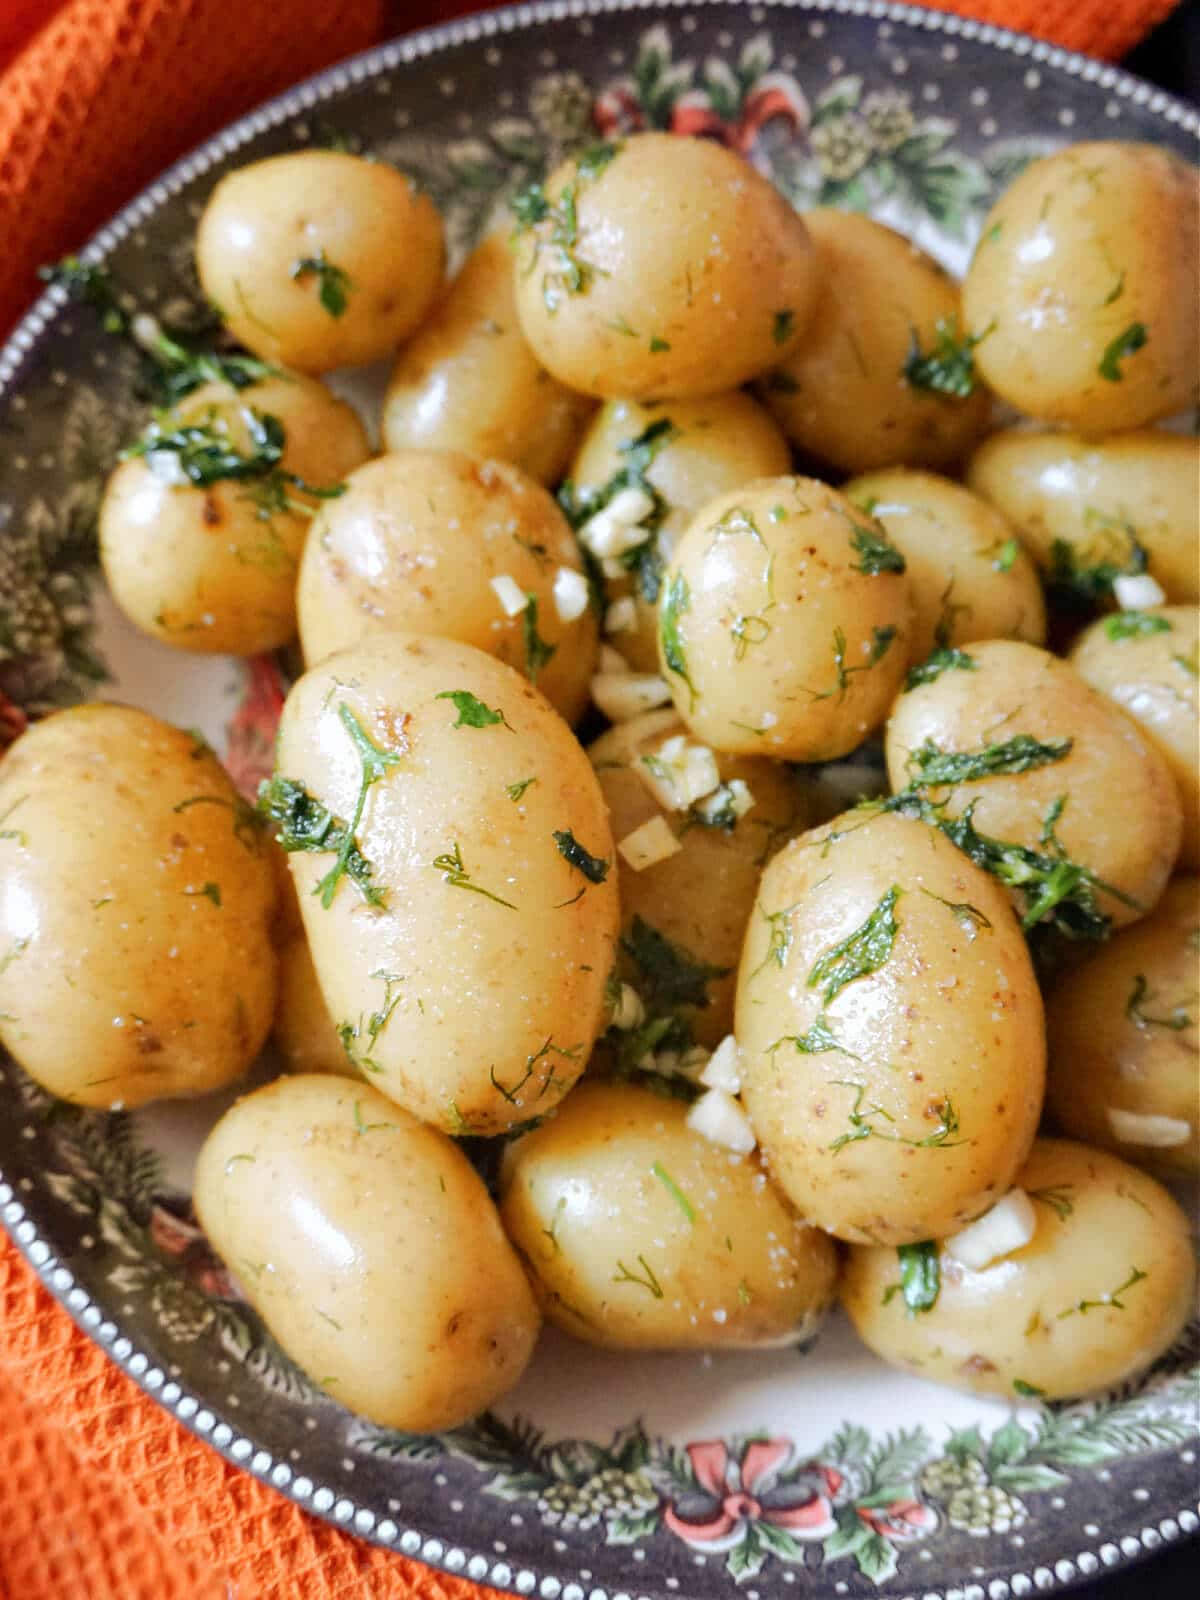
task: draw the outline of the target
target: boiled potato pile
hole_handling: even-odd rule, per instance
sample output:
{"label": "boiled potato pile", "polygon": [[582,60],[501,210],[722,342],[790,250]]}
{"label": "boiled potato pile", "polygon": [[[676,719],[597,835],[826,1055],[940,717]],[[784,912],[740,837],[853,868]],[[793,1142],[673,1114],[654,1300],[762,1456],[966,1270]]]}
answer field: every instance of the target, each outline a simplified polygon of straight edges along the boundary
{"label": "boiled potato pile", "polygon": [[[201,1096],[241,1077],[271,1034],[279,1075],[220,1115],[200,1154],[194,1201],[205,1229],[273,1335],[333,1399],[390,1428],[451,1428],[490,1405],[521,1377],[543,1321],[609,1350],[769,1350],[809,1340],[838,1294],[866,1344],[902,1369],[1007,1400],[1063,1399],[1137,1377],[1173,1342],[1193,1303],[1195,1271],[1183,1210],[1161,1183],[1199,1175],[1200,776],[1197,769],[1200,452],[1195,435],[1158,427],[1196,400],[1196,173],[1162,149],[1117,143],[1080,146],[1029,164],[988,215],[962,286],[899,234],[856,214],[795,212],[759,174],[718,144],[651,133],[586,147],[513,199],[448,283],[439,214],[400,172],[344,153],[278,155],[225,176],[200,218],[196,264],[236,346],[181,347],[146,317],[133,319],[167,403],[111,475],[100,514],[101,554],[112,595],[133,624],[175,649],[250,654],[299,642],[272,772],[252,807],[197,737],[115,704],[64,710],[29,729],[0,763],[0,1040],[45,1089],[84,1107]],[[393,362],[374,454],[363,421],[318,375],[385,356]],[[1029,419],[994,430],[993,394]]]}

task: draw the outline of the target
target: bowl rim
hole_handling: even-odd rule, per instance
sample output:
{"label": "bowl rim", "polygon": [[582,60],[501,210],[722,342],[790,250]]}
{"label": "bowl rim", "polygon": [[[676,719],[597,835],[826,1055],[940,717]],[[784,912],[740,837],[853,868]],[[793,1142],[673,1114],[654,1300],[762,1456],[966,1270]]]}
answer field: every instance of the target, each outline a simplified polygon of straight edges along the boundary
{"label": "bowl rim", "polygon": [[[448,1549],[444,1539],[404,1528],[278,1461],[181,1383],[167,1380],[57,1258],[0,1170],[0,1222],[39,1280],[87,1336],[151,1399],[222,1457],[329,1524],[435,1568],[516,1594],[561,1594],[576,1578],[544,1568],[514,1572],[508,1561],[482,1555],[487,1571],[467,1573],[472,1553]],[[261,134],[378,75],[419,64],[447,50],[519,33],[543,24],[654,11],[693,11],[732,0],[527,0],[393,37],[345,58],[257,105],[179,157],[91,235],[77,253],[84,262],[101,263],[120,243],[197,178]],[[1061,72],[1129,101],[1200,139],[1200,110],[1120,68],[1015,31],[946,12],[885,0],[755,0],[743,9],[782,14],[833,15],[899,25],[989,47]],[[1075,1554],[1065,1575],[1044,1566],[1033,1571],[1018,1565],[954,1590],[1008,1598],[1013,1578],[1022,1578],[1043,1593],[1062,1593],[1118,1569],[1127,1570],[1170,1546],[1196,1539],[1197,1509],[1189,1502],[1170,1515],[1152,1519],[1177,1529],[1171,1536],[1150,1525]],[[42,336],[68,304],[68,291],[54,284],[39,295],[0,347],[0,411]],[[592,1586],[588,1600],[650,1600],[645,1594],[615,1594]],[[947,1600],[945,1590],[921,1589],[925,1600]],[[1079,1569],[1080,1556],[1096,1562],[1089,1572]]]}

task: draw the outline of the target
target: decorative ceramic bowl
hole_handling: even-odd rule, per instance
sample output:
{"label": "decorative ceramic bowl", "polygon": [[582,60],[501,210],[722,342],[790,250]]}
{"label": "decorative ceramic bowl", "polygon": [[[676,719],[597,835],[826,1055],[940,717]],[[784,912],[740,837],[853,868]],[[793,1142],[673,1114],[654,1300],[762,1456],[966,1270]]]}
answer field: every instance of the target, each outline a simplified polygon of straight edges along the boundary
{"label": "decorative ceramic bowl", "polygon": [[[1089,1403],[1044,1407],[980,1402],[886,1369],[836,1321],[811,1348],[758,1354],[627,1359],[546,1335],[530,1372],[497,1413],[443,1436],[405,1437],[358,1420],[310,1383],[275,1347],[197,1228],[188,1201],[191,1153],[229,1096],[126,1115],[89,1113],[55,1104],[10,1062],[0,1064],[0,1215],[50,1290],[138,1383],[208,1442],[310,1510],[427,1562],[543,1600],[920,1594],[986,1600],[1058,1589],[1197,1529],[1196,1382],[1200,1324],[1137,1385]],[[207,193],[230,166],[336,135],[415,174],[441,205],[455,250],[463,251],[507,197],[594,135],[654,127],[717,139],[745,155],[801,207],[816,203],[869,211],[961,272],[988,204],[1029,159],[1071,139],[1148,139],[1195,157],[1196,115],[1115,69],[951,16],[856,0],[746,5],[570,0],[487,15],[385,45],[270,102],[171,169],[95,238],[87,256],[109,261],[149,307],[195,297],[190,237]],[[126,625],[96,581],[95,514],[106,471],[140,420],[130,355],[55,289],[42,296],[0,356],[0,747],[33,717],[92,693],[134,702],[209,735],[248,794],[267,769],[285,679],[276,660],[226,661],[168,650]],[[362,400],[371,382],[353,374],[337,385]]]}

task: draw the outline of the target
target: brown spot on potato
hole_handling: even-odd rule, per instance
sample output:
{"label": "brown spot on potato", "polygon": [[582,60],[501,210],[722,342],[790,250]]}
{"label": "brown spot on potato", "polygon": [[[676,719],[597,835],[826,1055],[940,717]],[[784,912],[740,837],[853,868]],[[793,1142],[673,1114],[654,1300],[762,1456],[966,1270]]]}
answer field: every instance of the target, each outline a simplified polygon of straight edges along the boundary
{"label": "brown spot on potato", "polygon": [[204,525],[209,528],[217,528],[224,522],[224,514],[220,502],[212,492],[208,491],[204,495],[201,508],[201,519]]}

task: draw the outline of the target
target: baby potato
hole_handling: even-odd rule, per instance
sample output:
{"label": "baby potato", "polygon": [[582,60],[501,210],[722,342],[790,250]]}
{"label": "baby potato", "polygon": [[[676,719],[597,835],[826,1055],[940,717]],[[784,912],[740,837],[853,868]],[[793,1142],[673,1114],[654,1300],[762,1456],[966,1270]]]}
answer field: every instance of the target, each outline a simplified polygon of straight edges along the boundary
{"label": "baby potato", "polygon": [[270,1027],[276,992],[276,960],[269,935],[275,908],[275,879],[256,818],[206,744],[138,709],[94,702],[57,713],[22,733],[0,765],[4,893],[0,897],[0,1041],[43,1088],[75,1104],[113,1109],[206,1093],[238,1079],[258,1054]]}
{"label": "baby potato", "polygon": [[628,1084],[589,1082],[579,1087],[556,1115],[506,1149],[501,1180],[501,1219],[534,1284],[546,1319],[586,1342],[610,1348],[656,1350],[781,1347],[803,1342],[816,1329],[834,1294],[838,1260],[833,1242],[801,1219],[767,1180],[758,1161],[727,1150],[688,1128],[686,1104]]}
{"label": "baby potato", "polygon": [[1098,434],[1139,427],[1196,404],[1198,323],[1198,173],[1170,150],[1146,144],[1086,141],[1031,163],[1002,195],[987,217],[963,286],[964,322],[979,341],[974,358],[986,381],[1000,396],[1031,416]]}
{"label": "baby potato", "polygon": [[1197,752],[1200,747],[1200,712],[1198,708],[1197,660],[1200,613],[1194,605],[1115,614],[1095,623],[1078,638],[1070,657],[1072,665],[1090,685],[1126,710],[1142,726],[1170,768],[1180,795],[1183,819],[1179,866],[1193,870],[1200,868],[1200,772],[1197,767]]}
{"label": "baby potato", "polygon": [[502,662],[455,641],[397,633],[337,655],[302,677],[288,695],[279,731],[277,769],[266,799],[291,860],[312,958],[326,1003],[352,1058],[376,1087],[421,1118],[455,1134],[494,1134],[550,1110],[577,1080],[602,1024],[618,926],[614,849],[602,794],[582,748],[541,695]]}
{"label": "baby potato", "polygon": [[830,761],[853,750],[881,723],[906,671],[912,606],[903,558],[874,519],[817,479],[780,477],[749,484],[708,504],[694,518],[675,551],[659,599],[659,659],[678,711],[696,736],[718,750],[807,762]]}
{"label": "baby potato", "polygon": [[1155,910],[1133,928],[1124,931],[1058,979],[1047,1000],[1049,1063],[1047,1106],[1065,1133],[1169,1176],[1200,1176],[1200,1132],[1197,1113],[1198,1029],[1197,952],[1200,948],[1200,885],[1195,877],[1174,878]]}
{"label": "baby potato", "polygon": [[[764,860],[791,834],[815,820],[813,803],[785,765],[761,759],[718,754],[714,765],[722,786],[712,802],[666,809],[638,774],[662,770],[662,745],[687,731],[677,715],[672,710],[651,713],[609,730],[589,748],[617,844],[653,818],[665,816],[678,843],[678,852],[638,871],[618,852],[618,885],[621,914],[621,972],[653,1015],[676,1011],[687,1020],[694,1042],[712,1048],[732,1030],[736,968]],[[738,817],[735,784],[746,786],[751,809]],[[670,782],[656,786],[672,800],[687,801]]]}
{"label": "baby potato", "polygon": [[[100,558],[109,587],[120,609],[143,631],[171,645],[191,651],[251,655],[279,648],[294,635],[296,624],[296,574],[315,499],[281,474],[293,474],[316,489],[333,489],[370,454],[366,433],[355,411],[314,380],[291,374],[267,379],[243,391],[215,382],[192,392],[144,436],[146,453],[122,462],[108,479],[99,515]],[[180,453],[157,444],[180,429],[198,429],[245,461],[261,459],[264,469],[255,477],[216,476],[202,487],[186,480]],[[276,473],[261,450],[261,432],[275,418],[287,436]]]}
{"label": "baby potato", "polygon": [[773,1176],[806,1219],[847,1241],[900,1245],[955,1231],[1006,1192],[1033,1142],[1042,1103],[1045,1053],[1041,1000],[1027,947],[1001,888],[935,829],[908,817],[851,813],[786,845],[765,868],[740,963],[735,1011],[743,1101]]}
{"label": "baby potato", "polygon": [[423,1124],[368,1085],[328,1076],[307,1075],[281,1079],[239,1100],[212,1129],[198,1157],[194,1201],[206,1233],[283,1349],[329,1395],[380,1426],[423,1432],[458,1426],[495,1401],[517,1382],[532,1353],[541,1321],[528,1283],[480,1177],[450,1139]]}
{"label": "baby potato", "polygon": [[[993,640],[971,646],[972,670],[949,670],[899,697],[887,727],[884,749],[893,790],[912,786],[922,799],[939,805],[949,820],[968,816],[977,833],[1039,853],[1049,864],[1059,857],[1084,869],[1094,897],[1094,910],[1120,927],[1149,912],[1160,896],[1178,854],[1182,823],[1180,802],[1169,767],[1152,740],[1129,715],[1085,682],[1073,667],[1047,652],[1021,642]],[[1038,921],[1041,886],[1014,889],[1021,912]],[[1089,934],[1103,933],[1089,914]]]}
{"label": "baby potato", "polygon": [[1145,1370],[1177,1337],[1190,1313],[1196,1273],[1185,1215],[1166,1190],[1144,1173],[1107,1154],[1062,1140],[1038,1140],[1016,1183],[1033,1202],[1037,1229],[1028,1244],[976,1271],[954,1258],[952,1241],[937,1246],[939,1288],[933,1306],[913,1312],[904,1304],[897,1253],[881,1247],[853,1247],[847,1255],[842,1286],[842,1301],[862,1339],[887,1362],[926,1378],[1014,1403],[1031,1395],[1053,1402],[1123,1384]]}
{"label": "baby potato", "polygon": [[967,469],[967,485],[1011,519],[1034,560],[1057,587],[1069,589],[1092,601],[1109,596],[1115,575],[1145,569],[1162,587],[1169,602],[1195,604],[1200,598],[1200,440],[1153,429],[1094,441],[1064,432],[1042,432],[1013,428],[994,434],[973,455]]}
{"label": "baby potato", "polygon": [[279,991],[272,1034],[272,1040],[287,1070],[296,1073],[336,1074],[355,1079],[361,1078],[342,1044],[323,997],[305,937],[302,930],[279,948]]}
{"label": "baby potato", "polygon": [[932,258],[896,231],[861,215],[818,207],[803,217],[814,242],[820,290],[815,310],[796,349],[761,381],[758,389],[794,446],[841,472],[856,473],[903,464],[943,468],[961,459],[986,429],[991,400],[978,382],[964,394],[936,390],[922,375],[914,357],[934,354],[944,335],[960,341],[959,287]]}
{"label": "baby potato", "polygon": [[545,183],[519,197],[516,290],[521,324],[538,360],[564,384],[586,394],[642,400],[698,397],[735,388],[791,352],[814,306],[818,281],[812,245],[804,221],[777,189],[739,156],[714,142],[651,132],[589,148],[561,165]]}
{"label": "baby potato", "polygon": [[346,153],[310,149],[271,157],[230,171],[216,186],[199,221],[196,239],[196,263],[201,285],[237,339],[263,359],[312,374],[385,357],[419,326],[436,297],[444,267],[443,227],[434,203],[393,167]]}
{"label": "baby potato", "polygon": [[540,365],[523,337],[518,318],[510,247],[506,239],[493,234],[479,243],[415,337],[399,352],[388,383],[382,415],[382,436],[387,450],[440,449],[507,461],[546,485],[561,479],[592,407],[591,401],[565,388]]}
{"label": "baby potato", "polygon": [[786,440],[766,410],[742,390],[700,399],[643,405],[629,400],[608,401],[597,413],[584,436],[570,473],[579,506],[602,494],[644,454],[651,459],[640,475],[662,502],[642,520],[649,539],[642,553],[630,552],[631,578],[610,581],[609,594],[613,599],[630,592],[635,603],[634,625],[613,635],[611,641],[637,672],[657,672],[657,600],[663,568],[694,514],[714,498],[756,479],[787,473],[792,462]]}
{"label": "baby potato", "polygon": [[[597,649],[597,622],[588,603],[567,621],[557,608],[556,585],[562,572],[582,586],[582,561],[568,523],[551,496],[516,467],[448,451],[413,451],[381,456],[351,474],[345,495],[326,504],[316,519],[301,562],[297,598],[301,643],[310,668],[336,652],[381,635],[405,631],[461,640],[524,672],[569,721],[584,710]],[[512,579],[519,608],[511,612],[491,584],[501,578]]]}
{"label": "baby potato", "polygon": [[1011,637],[1042,645],[1046,634],[1045,604],[1036,568],[1007,520],[985,501],[955,483],[930,473],[898,469],[864,475],[843,486],[842,494],[876,518],[905,559],[915,612],[911,633],[910,660],[922,663],[937,646],[956,647],[985,639]]}

